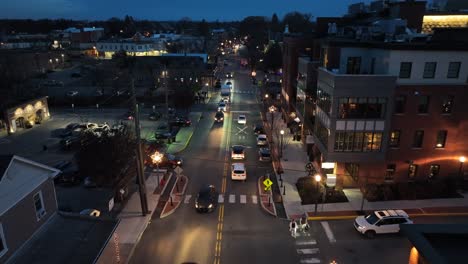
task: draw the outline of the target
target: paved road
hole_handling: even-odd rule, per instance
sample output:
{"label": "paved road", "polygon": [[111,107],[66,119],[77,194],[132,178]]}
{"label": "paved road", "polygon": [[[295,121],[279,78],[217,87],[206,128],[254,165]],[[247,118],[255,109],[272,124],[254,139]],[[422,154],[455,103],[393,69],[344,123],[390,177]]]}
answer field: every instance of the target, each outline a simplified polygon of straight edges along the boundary
{"label": "paved road", "polygon": [[[184,172],[190,179],[184,204],[172,215],[164,219],[154,219],[143,235],[134,253],[131,263],[244,263],[299,263],[293,239],[289,234],[286,220],[277,219],[263,212],[258,203],[256,184],[258,177],[271,170],[271,163],[259,163],[255,138],[251,125],[261,121],[255,91],[251,85],[249,76],[245,73],[241,74],[236,72],[234,77],[232,103],[225,117],[224,124],[214,124],[214,116],[220,96],[214,97],[209,103],[189,146],[183,154],[185,162]],[[222,195],[220,206],[212,214],[199,214],[195,212],[194,201],[199,188],[205,184],[214,184]],[[248,178],[246,182],[233,182],[230,178],[230,147],[235,144],[246,145],[246,162]],[[247,115],[247,126],[237,124],[237,118],[240,113]]]}

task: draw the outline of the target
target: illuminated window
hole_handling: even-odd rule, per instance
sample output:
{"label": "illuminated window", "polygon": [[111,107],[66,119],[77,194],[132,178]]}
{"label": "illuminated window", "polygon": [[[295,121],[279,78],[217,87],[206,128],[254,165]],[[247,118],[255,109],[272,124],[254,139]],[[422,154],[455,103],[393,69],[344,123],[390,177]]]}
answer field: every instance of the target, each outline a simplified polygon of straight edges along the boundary
{"label": "illuminated window", "polygon": [[438,132],[436,142],[436,148],[444,148],[445,146],[447,135],[447,131],[445,130],[441,130],[439,131]]}
{"label": "illuminated window", "polygon": [[436,62],[426,62],[425,65],[423,74],[423,78],[433,78],[435,77],[435,73],[437,64]]}
{"label": "illuminated window", "polygon": [[461,62],[450,62],[449,65],[447,74],[447,78],[457,78],[459,77],[459,73],[461,64]]}
{"label": "illuminated window", "polygon": [[443,97],[442,106],[442,113],[445,114],[450,114],[452,111],[453,106],[454,96],[450,95]]}
{"label": "illuminated window", "polygon": [[437,176],[439,175],[440,169],[440,165],[434,164],[432,164],[430,165],[429,178],[432,179]]}
{"label": "illuminated window", "polygon": [[390,134],[390,141],[389,146],[395,148],[399,147],[400,139],[401,130],[393,130]]}
{"label": "illuminated window", "polygon": [[417,174],[418,165],[412,164],[410,164],[408,170],[408,175],[409,179],[414,179]]}

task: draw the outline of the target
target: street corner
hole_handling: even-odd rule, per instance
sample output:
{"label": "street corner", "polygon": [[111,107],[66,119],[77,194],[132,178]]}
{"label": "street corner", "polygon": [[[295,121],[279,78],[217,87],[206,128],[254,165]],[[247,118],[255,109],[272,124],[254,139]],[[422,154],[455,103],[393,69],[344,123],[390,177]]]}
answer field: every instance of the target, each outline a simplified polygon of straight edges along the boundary
{"label": "street corner", "polygon": [[273,184],[271,180],[270,179],[263,176],[261,176],[258,180],[258,190],[260,198],[260,204],[263,209],[268,213],[276,217],[277,215],[272,195],[271,185]]}
{"label": "street corner", "polygon": [[188,185],[188,179],[189,178],[184,175],[179,175],[181,176],[177,176],[176,181],[174,185],[171,190],[170,195],[163,208],[160,218],[163,218],[168,216],[174,213],[178,207],[182,204],[183,200],[183,196]]}

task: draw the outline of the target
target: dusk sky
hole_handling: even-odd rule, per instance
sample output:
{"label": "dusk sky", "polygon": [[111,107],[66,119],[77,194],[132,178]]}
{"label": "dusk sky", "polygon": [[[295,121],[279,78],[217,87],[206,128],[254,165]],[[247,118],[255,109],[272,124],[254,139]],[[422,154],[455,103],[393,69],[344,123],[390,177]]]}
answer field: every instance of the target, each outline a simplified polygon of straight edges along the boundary
{"label": "dusk sky", "polygon": [[311,14],[315,17],[320,16],[340,16],[346,13],[348,5],[352,3],[363,2],[368,3],[372,0],[239,0],[235,1],[203,0],[199,1],[189,0],[171,0],[167,1],[155,0],[135,0],[131,1],[117,0],[1,0],[0,4],[0,18],[29,18],[33,19],[48,18],[56,18],[104,20],[114,17],[122,18],[127,14],[132,16],[136,19],[165,20],[178,20],[184,17],[189,17],[194,20],[205,19],[209,21],[220,20],[218,21],[240,20],[247,16],[255,15],[271,17],[276,12],[280,19],[287,13],[293,11],[298,11]]}

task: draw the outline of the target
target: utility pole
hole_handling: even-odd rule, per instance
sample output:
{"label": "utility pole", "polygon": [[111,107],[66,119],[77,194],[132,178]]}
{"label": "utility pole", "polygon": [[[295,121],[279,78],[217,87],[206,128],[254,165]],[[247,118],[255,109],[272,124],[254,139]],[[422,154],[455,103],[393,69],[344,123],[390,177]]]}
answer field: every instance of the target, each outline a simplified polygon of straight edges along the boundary
{"label": "utility pole", "polygon": [[146,188],[144,172],[143,157],[142,153],[141,140],[140,128],[139,117],[139,105],[137,104],[134,83],[133,77],[131,82],[132,96],[132,101],[134,108],[135,117],[135,121],[136,147],[137,147],[136,152],[137,160],[136,158],[137,164],[137,175],[140,197],[142,211],[142,215],[145,216],[149,213],[147,197],[146,192]]}

